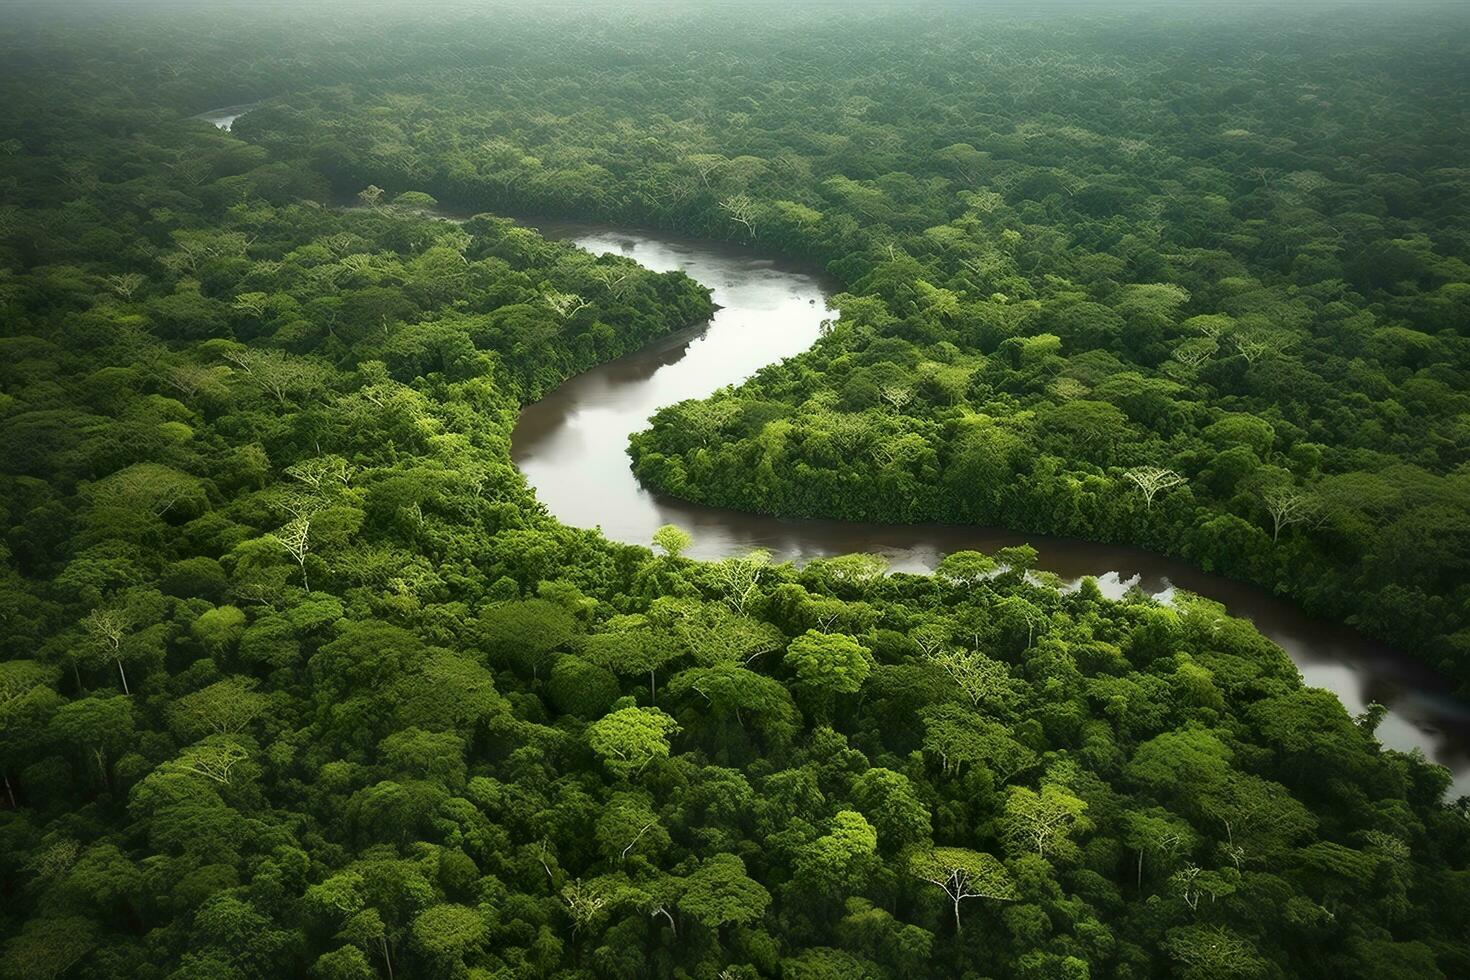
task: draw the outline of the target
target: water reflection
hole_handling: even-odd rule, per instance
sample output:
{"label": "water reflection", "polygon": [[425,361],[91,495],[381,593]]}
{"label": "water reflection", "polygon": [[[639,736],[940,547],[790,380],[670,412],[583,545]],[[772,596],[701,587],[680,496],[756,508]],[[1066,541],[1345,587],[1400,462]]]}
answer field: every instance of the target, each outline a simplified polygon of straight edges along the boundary
{"label": "water reflection", "polygon": [[[659,271],[680,269],[711,288],[721,308],[709,322],[573,378],[522,412],[513,437],[513,457],[549,511],[566,524],[600,528],[611,539],[644,545],[663,523],[676,523],[694,535],[691,557],[716,558],[758,547],[792,560],[862,551],[885,554],[896,571],[928,571],[947,553],[963,549],[989,551],[1026,542],[1037,548],[1040,567],[1072,583],[1092,574],[1105,594],[1118,599],[1132,587],[1165,599],[1179,588],[1219,601],[1234,615],[1245,617],[1289,655],[1308,684],[1332,690],[1354,714],[1374,700],[1391,708],[1377,730],[1382,744],[1399,750],[1419,749],[1455,773],[1453,793],[1470,794],[1470,708],[1447,695],[1448,684],[1425,667],[1347,628],[1317,621],[1265,592],[1138,549],[989,528],[930,525],[898,526],[815,520],[791,521],[687,503],[649,493],[633,477],[626,454],[627,441],[657,408],[743,381],[761,367],[804,350],[818,337],[827,292],[822,277],[726,245],[570,222],[533,221],[548,236],[572,240],[595,253],[614,251]],[[197,116],[227,131],[253,104],[215,109]]]}
{"label": "water reflection", "polygon": [[210,123],[220,129],[226,131],[230,131],[235,121],[256,106],[256,102],[249,104],[213,109],[193,117]]}
{"label": "water reflection", "polygon": [[1446,683],[1423,667],[1348,629],[1311,619],[1295,607],[1260,590],[1139,549],[988,528],[936,525],[883,525],[821,520],[786,520],[677,501],[647,491],[634,478],[626,452],[628,440],[658,408],[741,382],[764,366],[803,351],[818,338],[829,284],[818,275],[752,255],[747,249],[671,236],[560,222],[532,222],[548,235],[571,240],[595,253],[617,252],[658,271],[680,269],[711,288],[720,308],[709,322],[573,378],[523,411],[513,437],[513,457],[543,503],[564,524],[599,528],[611,539],[645,545],[660,525],[675,522],[693,535],[692,558],[715,558],[760,547],[789,560],[862,551],[884,554],[898,571],[927,571],[944,555],[963,548],[987,551],[1027,542],[1039,551],[1040,567],[1070,581],[1095,575],[1104,593],[1117,599],[1133,587],[1166,598],[1179,588],[1220,601],[1235,615],[1247,617],[1295,661],[1307,683],[1334,691],[1354,714],[1374,700],[1392,708],[1378,730],[1380,741],[1395,749],[1418,748],[1456,773],[1456,793],[1470,793],[1470,709],[1445,695]]}

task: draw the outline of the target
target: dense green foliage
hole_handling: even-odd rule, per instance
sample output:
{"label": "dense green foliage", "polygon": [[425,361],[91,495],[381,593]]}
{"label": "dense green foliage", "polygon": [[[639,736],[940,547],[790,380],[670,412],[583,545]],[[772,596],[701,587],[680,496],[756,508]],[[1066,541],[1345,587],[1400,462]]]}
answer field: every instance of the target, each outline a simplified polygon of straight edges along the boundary
{"label": "dense green foliage", "polygon": [[[688,422],[711,406],[672,407],[635,446],[640,477],[663,491],[705,502],[795,516],[976,523],[1139,544],[1290,595],[1309,609],[1402,645],[1461,681],[1470,683],[1470,379],[1470,244],[1463,72],[1470,46],[1439,19],[1389,26],[1368,16],[1344,22],[1091,21],[1076,26],[953,19],[846,22],[777,35],[654,25],[567,53],[518,38],[504,42],[506,63],[466,69],[463,58],[439,57],[391,85],[293,91],[241,122],[247,139],[316,159],[339,189],[420,187],[461,204],[650,222],[824,258],[847,289],[830,338],[714,404],[721,444],[707,448]],[[1186,481],[1148,506],[1128,471],[1163,467]]]}
{"label": "dense green foliage", "polygon": [[[1016,486],[963,517],[1051,527],[1069,514],[1111,516],[1089,532],[1171,548],[1194,521],[1241,521],[1198,557],[1342,612],[1333,589],[1356,546],[1376,557],[1381,528],[1416,520],[1373,567],[1447,623],[1465,554],[1455,409],[1464,387],[1451,287],[1462,252],[1439,154],[1414,118],[1446,93],[1400,105],[1403,152],[1429,160],[1396,185],[1351,146],[1366,110],[1353,89],[1298,102],[1292,65],[1317,63],[1301,40],[1247,66],[1228,68],[1229,33],[1193,50],[1219,76],[1191,91],[1199,135],[1272,79],[1258,134],[1294,119],[1342,149],[1326,185],[1281,196],[1301,148],[1268,136],[1226,137],[1268,169],[1262,190],[1235,183],[1203,137],[1192,165],[1144,96],[1126,114],[1108,86],[1181,84],[1137,25],[1070,38],[1079,61],[1054,61],[1055,29],[1015,27],[979,46],[951,24],[936,36],[852,23],[779,43],[711,22],[70,24],[0,37],[0,977],[1340,977],[1470,976],[1470,823],[1443,799],[1448,779],[1424,759],[1384,750],[1330,693],[1302,687],[1295,667],[1247,624],[1184,596],[1172,608],[1028,575],[1034,552],[950,556],[933,577],[884,575],[880,561],[854,556],[772,567],[760,554],[704,565],[680,557],[688,536],[662,531],[659,556],[545,516],[510,461],[507,437],[517,409],[565,376],[708,315],[707,294],[682,276],[596,257],[482,214],[460,225],[428,216],[432,194],[471,207],[532,208],[637,218],[720,235],[741,217],[775,248],[839,259],[842,319],[814,352],[703,409],[683,405],[655,427],[643,469],[652,479],[711,494],[705,478],[764,488],[745,504],[848,514],[804,452],[861,426],[934,481],[856,466],[849,485],[884,514],[944,505],[955,471],[974,488]],[[1200,314],[1270,321],[1296,345],[1242,365],[1222,355],[1196,375],[1165,371],[1177,331]],[[1358,525],[1288,526],[1276,550],[1249,494],[1277,478],[1332,489],[1358,510]],[[1310,194],[1341,194],[1347,246],[1300,263],[1279,234],[1315,240]],[[1146,506],[1126,508],[1115,497],[1120,467],[1165,461],[1191,478]],[[1352,250],[1394,240],[1423,262],[1417,280],[1361,281]],[[280,95],[240,122],[238,137],[184,118],[199,102]],[[706,411],[730,442],[717,453],[675,446],[678,413]],[[1437,68],[1365,51],[1357,72],[1326,59],[1344,85],[1390,85],[1360,66],[1389,63],[1420,80]],[[1379,399],[1357,400],[1352,379],[1376,372]],[[932,136],[964,130],[979,159]],[[995,477],[988,461],[1048,454]],[[1064,108],[1114,134],[1071,131]],[[994,85],[994,101],[944,87]],[[1156,204],[1162,188],[1180,197],[1177,214]],[[1120,78],[1112,54],[1144,59]]]}

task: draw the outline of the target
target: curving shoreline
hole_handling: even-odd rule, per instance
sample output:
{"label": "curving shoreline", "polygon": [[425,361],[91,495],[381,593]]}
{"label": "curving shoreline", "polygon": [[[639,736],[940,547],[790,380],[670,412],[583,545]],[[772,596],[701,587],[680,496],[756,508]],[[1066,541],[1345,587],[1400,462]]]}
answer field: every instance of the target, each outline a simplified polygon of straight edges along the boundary
{"label": "curving shoreline", "polygon": [[630,436],[644,428],[651,412],[686,398],[697,398],[742,381],[767,364],[806,350],[819,334],[827,291],[821,277],[731,245],[574,222],[529,222],[546,236],[568,240],[593,252],[617,251],[657,271],[679,269],[712,288],[719,309],[709,322],[571,378],[522,411],[512,437],[512,457],[544,505],[563,524],[599,528],[610,539],[646,546],[657,526],[675,522],[693,535],[690,557],[713,559],[763,546],[779,559],[797,560],[855,552],[882,553],[897,571],[927,572],[948,552],[1029,544],[1038,549],[1038,567],[1071,582],[1093,575],[1104,593],[1119,598],[1132,587],[1157,596],[1179,588],[1221,602],[1234,615],[1250,618],[1261,632],[1287,652],[1309,685],[1331,689],[1354,714],[1374,700],[1390,707],[1376,733],[1384,746],[1407,751],[1416,748],[1454,772],[1454,793],[1470,793],[1470,708],[1443,694],[1447,684],[1426,667],[1347,627],[1315,619],[1259,588],[1202,571],[1182,561],[1137,548],[973,526],[872,524],[829,520],[791,520],[691,503],[656,494],[637,482],[625,450]]}
{"label": "curving shoreline", "polygon": [[[967,549],[990,551],[1026,543],[1038,550],[1038,568],[1074,583],[1091,575],[1105,594],[1117,598],[1134,588],[1162,598],[1179,588],[1222,603],[1232,615],[1247,618],[1294,661],[1308,685],[1331,690],[1354,715],[1376,701],[1388,708],[1375,733],[1385,748],[1421,752],[1453,773],[1449,796],[1470,795],[1470,707],[1448,696],[1449,683],[1422,664],[1343,625],[1312,618],[1295,606],[1257,587],[1202,571],[1181,561],[1138,548],[984,527],[930,524],[894,525],[812,519],[787,519],[691,503],[648,491],[634,477],[625,447],[656,409],[742,382],[766,365],[806,350],[818,337],[829,291],[822,276],[730,244],[588,223],[522,220],[548,237],[566,240],[594,252],[619,252],[656,271],[681,270],[712,289],[717,313],[706,323],[671,335],[635,352],[576,375],[522,410],[512,436],[511,457],[548,511],[565,525],[597,528],[610,539],[643,546],[663,523],[676,523],[694,536],[689,557],[714,559],[760,547],[786,561],[866,551],[885,555],[894,571],[927,572],[947,553]],[[194,116],[227,131],[253,104],[218,108]]]}

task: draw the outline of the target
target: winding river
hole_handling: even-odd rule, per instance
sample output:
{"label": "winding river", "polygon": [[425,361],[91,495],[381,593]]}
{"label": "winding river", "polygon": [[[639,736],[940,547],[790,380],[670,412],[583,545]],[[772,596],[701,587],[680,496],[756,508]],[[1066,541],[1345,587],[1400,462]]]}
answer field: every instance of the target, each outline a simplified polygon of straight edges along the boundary
{"label": "winding river", "polygon": [[1233,615],[1246,617],[1293,659],[1308,684],[1331,689],[1354,714],[1374,700],[1391,708],[1376,732],[1384,745],[1403,750],[1417,748],[1455,773],[1454,793],[1470,793],[1470,709],[1446,695],[1447,683],[1425,668],[1350,629],[1316,620],[1260,589],[1201,571],[1187,564],[1139,549],[988,528],[942,525],[892,525],[816,520],[789,520],[688,503],[650,492],[634,478],[626,451],[629,439],[658,408],[738,383],[766,364],[800,353],[817,339],[830,283],[810,272],[732,246],[656,233],[559,222],[532,222],[544,235],[570,240],[594,253],[616,252],[657,271],[679,269],[711,288],[720,310],[707,322],[572,378],[522,411],[512,439],[513,458],[551,514],[568,525],[600,528],[609,539],[646,545],[659,525],[673,522],[693,535],[690,557],[717,558],[762,546],[779,559],[797,560],[853,552],[881,553],[895,570],[928,571],[947,553],[967,548],[991,552],[1003,546],[1028,543],[1037,549],[1040,567],[1070,581],[1095,575],[1103,592],[1117,598],[1133,586],[1158,596],[1179,588],[1222,602]]}
{"label": "winding river", "polygon": [[[788,520],[688,503],[649,492],[634,478],[626,451],[629,439],[658,408],[737,384],[765,365],[799,353],[817,340],[831,283],[817,273],[726,244],[685,239],[671,234],[556,221],[529,221],[545,235],[573,242],[594,253],[615,252],[657,271],[681,270],[710,288],[720,308],[710,320],[572,378],[521,412],[512,440],[512,456],[542,502],[557,519],[569,525],[600,528],[609,539],[646,546],[659,525],[675,523],[693,535],[690,557],[717,558],[760,547],[788,560],[857,552],[882,553],[896,570],[928,571],[947,553],[968,548],[987,552],[1025,542],[1038,549],[1039,567],[1073,582],[1091,574],[1105,593],[1117,598],[1133,587],[1163,598],[1178,588],[1221,602],[1232,614],[1246,618],[1290,656],[1308,684],[1332,690],[1354,714],[1375,700],[1389,708],[1376,733],[1383,745],[1400,750],[1418,749],[1454,773],[1451,795],[1470,794],[1470,707],[1449,697],[1445,680],[1416,662],[1352,630],[1315,619],[1261,589],[1201,571],[1185,563],[1139,549],[990,528],[943,525],[890,525],[817,520]],[[227,130],[251,106],[235,106],[197,116]]]}

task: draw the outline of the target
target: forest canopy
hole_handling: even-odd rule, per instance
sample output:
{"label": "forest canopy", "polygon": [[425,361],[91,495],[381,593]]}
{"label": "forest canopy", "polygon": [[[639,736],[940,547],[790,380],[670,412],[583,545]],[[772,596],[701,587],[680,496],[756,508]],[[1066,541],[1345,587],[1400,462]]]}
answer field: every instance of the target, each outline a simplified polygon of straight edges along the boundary
{"label": "forest canopy", "polygon": [[[54,12],[0,27],[0,978],[556,977],[1435,978],[1470,976],[1470,810],[1443,768],[1377,743],[1378,710],[1353,716],[1248,623],[1202,597],[1110,599],[1037,572],[1031,547],[949,555],[931,577],[887,572],[872,555],[775,564],[764,552],[695,563],[677,527],[639,548],[549,518],[510,459],[517,412],[567,378],[709,317],[710,292],[692,279],[550,240],[507,215],[556,214],[670,229],[822,262],[841,286],[822,340],[718,398],[719,438],[690,441],[691,402],[662,410],[630,449],[647,485],[695,500],[787,515],[990,524],[1138,544],[1271,589],[1378,636],[1470,685],[1469,230],[1464,12],[1052,13],[1033,20],[926,8],[861,13],[765,6],[611,12],[446,9],[433,20],[393,10]],[[251,105],[228,133],[192,115]]]}

